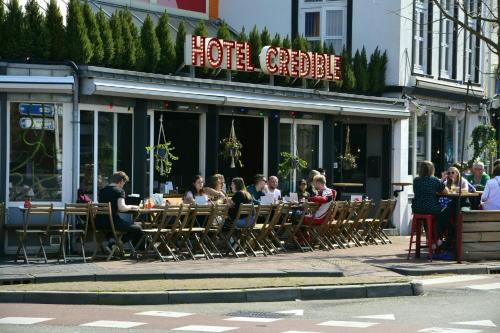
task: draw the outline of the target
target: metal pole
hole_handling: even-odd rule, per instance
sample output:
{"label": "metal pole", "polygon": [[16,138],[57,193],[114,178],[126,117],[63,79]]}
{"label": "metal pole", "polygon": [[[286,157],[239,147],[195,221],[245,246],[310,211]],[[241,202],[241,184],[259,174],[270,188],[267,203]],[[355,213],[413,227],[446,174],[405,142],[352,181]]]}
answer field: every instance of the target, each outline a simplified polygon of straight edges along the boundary
{"label": "metal pole", "polygon": [[[457,205],[455,213],[455,221],[457,221],[456,236],[456,242],[455,246],[456,250],[456,258],[458,263],[461,263],[461,256],[462,258],[461,251],[461,240],[462,224],[462,220],[458,218],[460,215],[460,206],[462,195],[462,173],[460,169],[459,176],[459,188]],[[467,83],[467,89],[465,99],[465,104],[464,125],[462,135],[461,160],[459,161],[463,162],[464,158],[465,145],[466,131],[467,125],[468,103],[469,90],[471,83],[470,79]]]}

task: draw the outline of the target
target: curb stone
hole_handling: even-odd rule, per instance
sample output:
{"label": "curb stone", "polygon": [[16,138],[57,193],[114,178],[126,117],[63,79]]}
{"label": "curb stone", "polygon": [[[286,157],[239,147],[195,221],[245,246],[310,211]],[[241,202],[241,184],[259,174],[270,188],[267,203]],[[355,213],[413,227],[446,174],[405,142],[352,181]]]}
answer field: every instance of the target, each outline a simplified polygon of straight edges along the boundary
{"label": "curb stone", "polygon": [[414,282],[398,283],[357,285],[296,287],[251,289],[219,290],[185,291],[155,292],[73,292],[41,291],[0,291],[0,303],[34,303],[57,304],[86,304],[109,305],[145,305],[168,304],[213,303],[230,303],[265,302],[307,300],[342,299],[385,297],[416,296],[423,294],[423,284]]}
{"label": "curb stone", "polygon": [[380,266],[390,270],[402,275],[409,276],[422,276],[440,274],[490,274],[490,271],[499,270],[499,267],[489,267],[485,266],[479,267],[478,266],[472,267],[441,267],[420,269],[418,268],[392,267]]}
{"label": "curb stone", "polygon": [[53,273],[24,275],[20,274],[12,275],[0,275],[0,284],[15,284],[38,283],[67,282],[83,282],[106,281],[121,281],[144,280],[181,279],[200,279],[223,278],[249,278],[292,277],[344,277],[342,270],[320,270],[314,271],[276,270],[269,270],[267,271],[247,271],[213,272],[154,272],[124,273],[106,273],[84,274],[63,274]]}

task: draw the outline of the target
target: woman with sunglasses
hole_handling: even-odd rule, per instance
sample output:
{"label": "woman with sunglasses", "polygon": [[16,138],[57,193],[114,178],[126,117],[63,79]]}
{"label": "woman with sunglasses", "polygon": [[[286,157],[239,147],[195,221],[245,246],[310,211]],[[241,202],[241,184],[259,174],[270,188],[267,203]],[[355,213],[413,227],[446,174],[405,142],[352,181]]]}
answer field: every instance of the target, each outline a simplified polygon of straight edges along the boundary
{"label": "woman with sunglasses", "polygon": [[[447,172],[447,175],[444,181],[445,185],[449,189],[451,193],[458,192],[459,188],[461,188],[463,192],[468,192],[468,183],[467,181],[463,176],[460,180],[460,171],[455,167],[450,167]],[[461,186],[459,186],[459,181],[461,182]]]}

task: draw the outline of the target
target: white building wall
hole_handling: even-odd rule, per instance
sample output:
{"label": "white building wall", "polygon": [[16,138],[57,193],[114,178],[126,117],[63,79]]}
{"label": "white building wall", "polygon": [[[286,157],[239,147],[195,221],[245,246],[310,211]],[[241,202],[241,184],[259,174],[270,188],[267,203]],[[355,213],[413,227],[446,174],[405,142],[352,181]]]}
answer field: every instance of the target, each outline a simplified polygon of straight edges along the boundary
{"label": "white building wall", "polygon": [[[387,85],[400,85],[402,82],[400,67],[403,68],[406,61],[402,55],[406,47],[405,43],[408,39],[410,44],[409,50],[411,53],[411,20],[407,23],[409,31],[406,35],[405,27],[401,28],[404,23],[405,19],[394,13],[400,13],[405,6],[406,2],[411,2],[411,0],[353,0],[353,7],[352,38],[352,51],[354,55],[356,50],[360,50],[365,46],[368,58],[377,47],[383,51],[387,51],[388,59],[388,63],[386,81]],[[411,19],[411,7],[409,14]]]}
{"label": "white building wall", "polygon": [[282,37],[287,35],[291,36],[291,25],[292,19],[291,0],[254,0],[250,1],[246,0],[219,0],[219,17],[224,20],[232,27],[240,31],[243,26],[247,32],[251,31],[255,24],[260,31],[266,26],[270,32],[272,38],[276,33],[280,33]]}

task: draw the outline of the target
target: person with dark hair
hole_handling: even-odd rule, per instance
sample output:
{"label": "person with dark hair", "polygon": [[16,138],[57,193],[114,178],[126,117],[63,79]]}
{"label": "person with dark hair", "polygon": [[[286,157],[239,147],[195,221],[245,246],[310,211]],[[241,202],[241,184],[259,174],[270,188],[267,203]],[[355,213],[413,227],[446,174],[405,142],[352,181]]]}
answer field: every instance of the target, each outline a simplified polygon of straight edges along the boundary
{"label": "person with dark hair", "polygon": [[434,164],[430,161],[423,161],[420,167],[419,176],[414,179],[413,186],[414,197],[412,203],[412,210],[414,214],[425,214],[434,215],[438,221],[437,226],[439,236],[442,227],[446,227],[449,223],[449,219],[451,212],[451,206],[449,206],[442,208],[439,202],[438,192],[446,194],[449,192],[445,184],[436,177],[434,175],[435,171]]}
{"label": "person with dark hair", "polygon": [[498,165],[500,165],[500,159],[498,159],[494,161],[493,165],[493,169],[496,169],[494,168]]}
{"label": "person with dark hair", "polygon": [[309,199],[310,195],[310,194],[307,190],[307,180],[305,179],[301,179],[298,184],[297,192],[298,200],[301,201],[306,201]]}
{"label": "person with dark hair", "polygon": [[[134,247],[136,248],[143,235],[143,231],[140,225],[136,224],[132,221],[124,220],[119,214],[119,212],[126,212],[139,209],[139,207],[134,205],[127,205],[125,202],[126,194],[122,187],[130,180],[126,173],[122,171],[118,171],[110,177],[110,183],[100,190],[98,196],[99,203],[111,203],[112,216],[114,225],[117,230],[125,232],[122,240],[125,242],[131,241]],[[102,230],[109,230],[110,227],[108,219],[103,215],[99,215],[96,220],[96,228]],[[104,246],[106,250],[110,250],[117,241],[109,237],[107,245]]]}
{"label": "person with dark hair", "polygon": [[500,210],[500,163],[495,166],[493,171],[492,178],[487,182],[483,193],[481,198],[483,209],[488,210]]}
{"label": "person with dark hair", "polygon": [[253,184],[249,186],[247,190],[250,194],[254,202],[254,203],[258,204],[259,203],[262,196],[266,196],[264,191],[267,181],[267,180],[264,175],[260,174],[256,174],[254,177],[254,182]]}
{"label": "person with dark hair", "polygon": [[[231,191],[234,193],[232,197],[228,199],[229,208],[228,213],[231,221],[235,221],[240,205],[243,204],[247,204],[252,203],[252,196],[247,190],[244,183],[243,179],[239,177],[232,178],[231,187]],[[236,221],[236,226],[239,228],[245,227],[247,215],[242,215],[238,221]]]}
{"label": "person with dark hair", "polygon": [[200,175],[196,175],[191,183],[189,191],[186,192],[183,199],[183,203],[188,204],[194,204],[198,202],[200,202],[204,203],[208,202],[208,197],[204,192],[204,180],[202,176]]}

